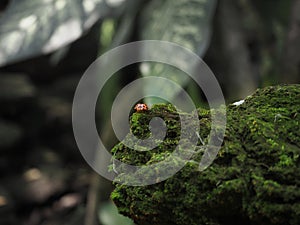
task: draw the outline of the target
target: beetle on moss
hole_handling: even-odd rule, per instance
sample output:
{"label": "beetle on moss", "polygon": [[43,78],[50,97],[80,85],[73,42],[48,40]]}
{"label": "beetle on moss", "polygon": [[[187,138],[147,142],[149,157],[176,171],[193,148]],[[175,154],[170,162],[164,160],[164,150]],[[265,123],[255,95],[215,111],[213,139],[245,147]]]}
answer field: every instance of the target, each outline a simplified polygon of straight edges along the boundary
{"label": "beetle on moss", "polygon": [[139,103],[135,105],[134,109],[138,112],[148,111],[148,106],[145,104],[143,103]]}

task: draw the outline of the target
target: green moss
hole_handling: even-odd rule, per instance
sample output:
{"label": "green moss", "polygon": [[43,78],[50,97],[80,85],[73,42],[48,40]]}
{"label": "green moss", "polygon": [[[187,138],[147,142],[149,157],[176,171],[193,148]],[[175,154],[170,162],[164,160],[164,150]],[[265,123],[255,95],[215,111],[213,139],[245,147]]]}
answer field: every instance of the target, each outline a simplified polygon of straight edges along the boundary
{"label": "green moss", "polygon": [[[202,155],[201,150],[177,173],[172,177],[162,182],[150,186],[134,187],[116,183],[112,198],[121,213],[132,218],[138,224],[160,224],[164,225],[173,224],[183,225],[188,224],[196,225],[207,224],[254,224],[275,225],[287,224],[296,225],[300,224],[300,126],[300,85],[270,87],[259,90],[245,100],[244,104],[237,106],[231,105],[227,106],[227,127],[223,145],[212,165],[202,172],[198,171],[198,163]],[[180,135],[180,124],[179,113],[170,105],[155,105],[149,112],[135,113],[130,117],[132,133],[141,138],[149,137],[150,133],[148,125],[151,118],[158,116],[164,120],[168,128],[165,140],[155,149],[145,152],[137,152],[121,144],[117,145],[112,151],[117,158],[127,163],[139,165],[155,163],[164,160],[177,146]],[[210,130],[210,111],[198,109],[200,128],[199,134],[205,142]],[[199,140],[198,145],[200,150],[202,145]]]}

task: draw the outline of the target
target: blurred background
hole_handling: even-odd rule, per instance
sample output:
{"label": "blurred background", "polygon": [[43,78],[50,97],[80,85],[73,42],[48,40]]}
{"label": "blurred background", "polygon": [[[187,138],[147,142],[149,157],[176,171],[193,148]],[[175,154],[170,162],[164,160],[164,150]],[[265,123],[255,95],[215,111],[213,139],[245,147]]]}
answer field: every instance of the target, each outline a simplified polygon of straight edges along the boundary
{"label": "blurred background", "polygon": [[[300,0],[230,0],[224,1],[206,0],[23,0],[0,0],[0,224],[7,225],[54,225],[58,224],[71,225],[103,225],[134,224],[131,220],[118,214],[109,197],[113,185],[93,172],[83,159],[76,145],[72,128],[72,100],[77,85],[83,73],[96,58],[110,49],[127,42],[151,39],[175,42],[193,51],[203,58],[214,73],[222,88],[227,103],[242,99],[254,92],[256,88],[286,83],[300,83]],[[202,93],[192,80],[181,78],[176,70],[153,63],[146,71],[142,65],[135,64],[122,69],[107,82],[98,99],[97,120],[98,131],[108,149],[118,143],[112,131],[109,119],[111,105],[117,93],[127,84],[137,78],[145,76],[165,76],[176,81],[188,91],[197,106],[205,106],[205,99]]]}

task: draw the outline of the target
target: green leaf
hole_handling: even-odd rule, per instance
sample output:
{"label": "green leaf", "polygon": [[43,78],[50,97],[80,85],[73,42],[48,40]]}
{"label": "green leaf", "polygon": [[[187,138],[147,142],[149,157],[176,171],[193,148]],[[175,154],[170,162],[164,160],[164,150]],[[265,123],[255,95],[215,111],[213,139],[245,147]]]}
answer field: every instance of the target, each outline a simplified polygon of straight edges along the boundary
{"label": "green leaf", "polygon": [[114,203],[110,202],[105,202],[107,203],[102,204],[98,214],[101,224],[106,225],[134,225],[133,221],[127,217],[124,216],[118,213],[118,210]]}
{"label": "green leaf", "polygon": [[[167,0],[163,1],[157,0],[152,0],[146,8],[142,15],[142,19],[140,32],[142,39],[167,41],[176,43],[196,53],[201,57],[205,54],[210,41],[211,31],[211,22],[217,0]],[[142,63],[140,69],[143,76],[157,76],[166,78],[176,82],[182,87],[186,86],[189,80],[189,77],[179,70],[172,67],[157,63]],[[166,84],[162,83],[154,87],[145,87],[145,89],[152,88],[158,95],[162,92],[173,92],[174,99],[178,93],[171,89],[168,89]],[[154,98],[149,98],[146,100],[149,105],[156,103]]]}
{"label": "green leaf", "polygon": [[21,0],[23,1],[12,0],[5,12],[4,11],[0,18],[0,65],[3,65],[21,60],[42,54],[48,53],[58,49],[74,41],[83,35],[85,31],[89,29],[98,19],[110,15],[115,6],[127,0],[112,0],[108,1],[98,0],[84,0],[80,1],[68,0]]}

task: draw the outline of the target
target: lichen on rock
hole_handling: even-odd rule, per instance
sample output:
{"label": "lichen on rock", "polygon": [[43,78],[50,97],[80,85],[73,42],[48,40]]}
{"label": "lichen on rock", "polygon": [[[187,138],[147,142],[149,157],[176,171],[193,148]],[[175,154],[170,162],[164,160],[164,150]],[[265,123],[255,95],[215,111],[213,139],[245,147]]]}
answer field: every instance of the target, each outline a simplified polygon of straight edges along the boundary
{"label": "lichen on rock", "polygon": [[[119,212],[133,219],[136,224],[147,225],[153,224],[166,225],[170,224],[187,225],[202,225],[249,224],[280,225],[285,224],[296,225],[300,224],[300,85],[283,85],[256,90],[254,94],[246,98],[241,105],[227,105],[227,124],[224,142],[214,162],[205,171],[199,171],[198,164],[203,153],[199,150],[185,165],[180,171],[168,179],[153,185],[143,186],[129,186],[125,184],[115,183],[115,189],[111,196],[118,208]],[[111,150],[116,158],[126,163],[137,165],[151,164],[164,160],[174,149],[178,143],[180,135],[180,123],[178,113],[171,105],[156,105],[146,113],[134,113],[130,119],[132,133],[140,138],[149,137],[150,133],[148,124],[152,117],[157,116],[163,118],[167,128],[167,133],[163,143],[151,151],[137,152],[120,143]],[[203,109],[198,109],[200,130],[199,134],[205,142],[210,131],[210,111]],[[200,140],[197,147],[201,148],[202,144]],[[125,176],[121,174],[117,176]]]}

